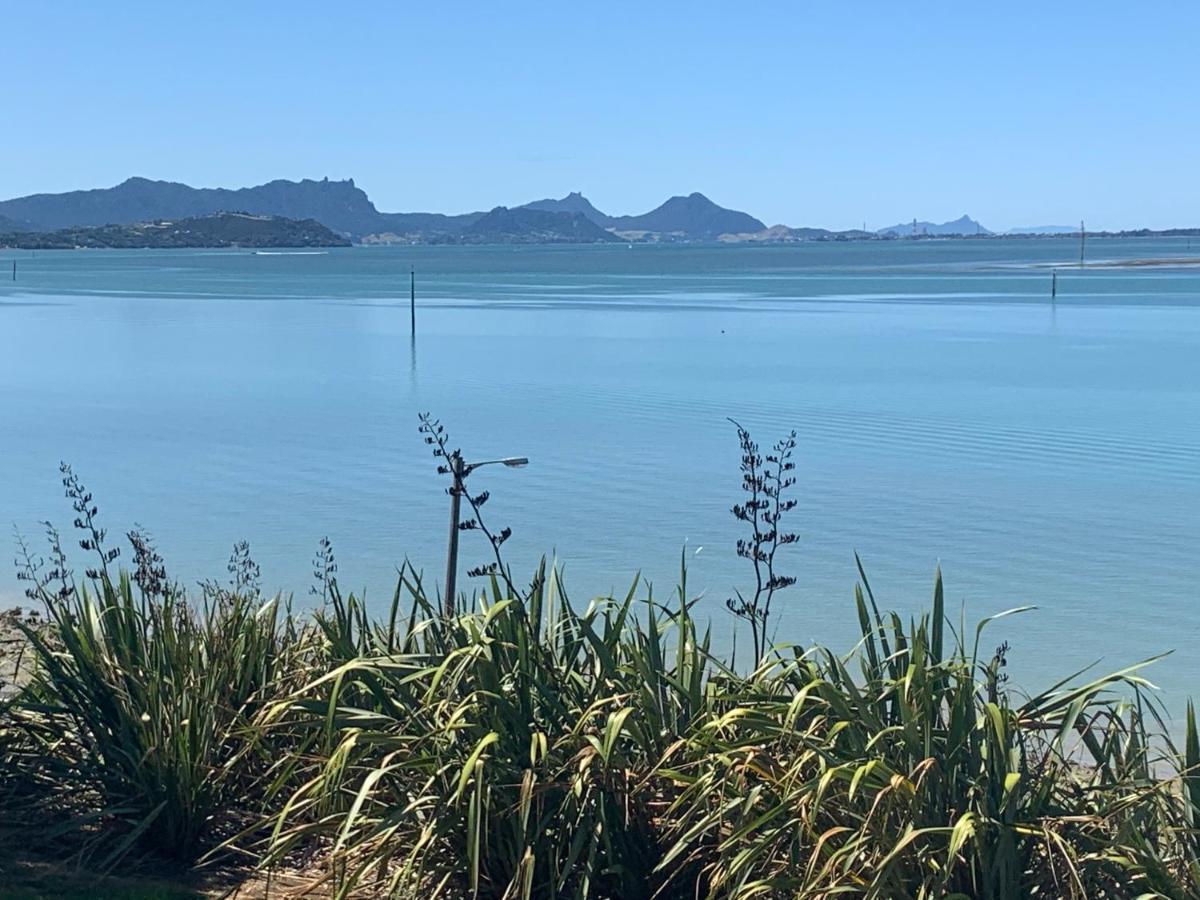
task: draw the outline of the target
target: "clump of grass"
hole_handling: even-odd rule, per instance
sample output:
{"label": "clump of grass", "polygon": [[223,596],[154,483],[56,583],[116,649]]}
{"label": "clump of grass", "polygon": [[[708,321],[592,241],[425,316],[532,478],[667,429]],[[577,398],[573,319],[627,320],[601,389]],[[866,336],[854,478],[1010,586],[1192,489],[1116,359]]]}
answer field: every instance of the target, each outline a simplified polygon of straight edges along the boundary
{"label": "clump of grass", "polygon": [[190,859],[221,836],[222,814],[240,810],[241,846],[268,868],[300,848],[321,847],[329,880],[339,891],[495,898],[652,896],[757,897],[1057,897],[1198,896],[1200,738],[1190,713],[1183,751],[1175,751],[1138,667],[1082,682],[1072,677],[1030,696],[1015,695],[1005,677],[1007,647],[981,653],[983,629],[955,628],[945,614],[940,575],[930,613],[909,623],[877,609],[864,575],[856,603],[863,641],[850,655],[778,647],[752,672],[739,672],[713,652],[684,587],[669,605],[630,594],[574,606],[555,572],[539,572],[528,597],[510,597],[498,578],[476,607],[448,618],[406,565],[388,613],[377,619],[332,581],[311,623],[287,610],[227,598],[189,613],[170,592],[144,595],[129,575],[51,602],[50,626],[33,640],[40,671],[14,707],[27,750],[15,758],[77,822],[103,834],[110,860],[133,846]]}
{"label": "clump of grass", "polygon": [[939,572],[931,613],[906,626],[896,615],[880,616],[864,576],[856,599],[864,640],[853,656],[844,659],[818,647],[798,658],[778,658],[740,684],[736,706],[689,736],[692,782],[671,808],[676,843],[663,865],[685,858],[703,865],[713,897],[825,897],[845,893],[870,897],[1122,897],[1142,879],[1122,838],[1158,821],[1171,794],[1170,779],[1154,779],[1155,766],[1170,767],[1167,757],[1155,759],[1146,719],[1151,702],[1137,666],[1075,686],[1071,678],[1029,698],[1013,698],[1003,678],[1005,644],[986,660],[978,655],[985,619],[973,634],[948,632]]}
{"label": "clump of grass", "polygon": [[135,571],[110,571],[118,553],[106,547],[91,498],[66,466],[63,479],[85,535],[79,543],[99,561],[77,585],[53,531],[50,570],[30,560],[25,572],[30,595],[44,603],[48,628],[21,627],[37,668],[14,704],[8,726],[6,769],[18,774],[41,811],[60,810],[85,837],[88,851],[102,852],[101,866],[111,865],[135,849],[190,863],[219,837],[228,810],[255,811],[256,748],[246,741],[245,726],[287,679],[300,636],[289,610],[278,601],[262,602],[255,590],[211,590],[200,605],[190,604],[184,591],[168,579],[163,562],[143,533],[131,532]]}
{"label": "clump of grass", "polygon": [[946,620],[940,572],[930,613],[908,624],[878,611],[863,573],[856,603],[863,642],[846,658],[819,647],[800,653],[779,648],[753,672],[739,673],[711,652],[708,635],[698,633],[684,587],[671,607],[627,597],[596,601],[576,611],[555,572],[539,574],[528,600],[508,596],[499,580],[475,610],[445,619],[408,569],[398,590],[411,606],[407,618],[372,623],[357,600],[335,598],[333,615],[320,619],[339,661],[260,719],[264,735],[277,728],[322,735],[324,750],[292,759],[288,780],[298,784],[274,819],[273,839],[264,851],[268,863],[315,835],[324,838],[342,892],[368,882],[374,891],[423,890],[435,896],[520,897],[704,896],[709,897],[1055,897],[1193,896],[1198,888],[1192,791],[1200,762],[1200,740],[1191,726],[1186,757],[1175,757],[1139,666],[1080,683],[1075,676],[1027,698],[1012,695],[1005,675],[1007,646],[980,655],[986,620],[969,633]]}
{"label": "clump of grass", "polygon": [[388,891],[419,887],[463,891],[482,897],[650,896],[667,882],[656,867],[664,848],[661,815],[668,805],[667,781],[644,777],[655,771],[703,708],[709,637],[698,635],[683,593],[670,609],[630,594],[575,610],[557,578],[540,571],[527,598],[509,596],[498,578],[475,612],[445,618],[409,570],[401,576],[409,616],[367,629],[355,600],[335,598],[333,618],[321,618],[332,647],[353,654],[263,716],[263,729],[305,727],[326,734],[328,754],[295,759],[302,783],[278,816],[269,861],[318,834],[326,837],[345,889],[381,875]]}

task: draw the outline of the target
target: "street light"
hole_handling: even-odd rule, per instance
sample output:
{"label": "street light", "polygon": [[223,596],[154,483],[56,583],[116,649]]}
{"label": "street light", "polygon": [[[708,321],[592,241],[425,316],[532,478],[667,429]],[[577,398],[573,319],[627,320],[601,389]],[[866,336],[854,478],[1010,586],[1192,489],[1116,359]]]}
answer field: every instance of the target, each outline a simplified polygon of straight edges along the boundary
{"label": "street light", "polygon": [[445,588],[444,607],[447,618],[453,616],[455,612],[456,594],[456,581],[461,498],[465,490],[464,481],[473,471],[484,466],[498,464],[511,468],[520,468],[528,465],[528,457],[512,457],[467,464],[456,450],[448,459],[450,472],[453,477],[453,485],[450,491],[451,499],[451,515]]}

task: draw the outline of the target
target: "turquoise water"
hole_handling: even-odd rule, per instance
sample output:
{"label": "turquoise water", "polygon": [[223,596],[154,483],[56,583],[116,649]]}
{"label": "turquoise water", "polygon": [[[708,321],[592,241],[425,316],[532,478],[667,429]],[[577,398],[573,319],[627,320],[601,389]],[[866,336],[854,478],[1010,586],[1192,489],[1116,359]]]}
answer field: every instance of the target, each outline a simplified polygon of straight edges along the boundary
{"label": "turquoise water", "polygon": [[[792,427],[799,431],[797,545],[782,567],[800,580],[781,601],[780,637],[853,645],[853,550],[860,551],[882,604],[912,612],[928,602],[935,565],[944,567],[949,601],[973,618],[1028,603],[1040,609],[997,625],[985,642],[1011,641],[1014,681],[1029,685],[1099,659],[1109,668],[1174,648],[1152,675],[1176,699],[1200,686],[1196,565],[1200,544],[1200,269],[1060,269],[1058,302],[1049,303],[1050,264],[1077,254],[1070,239],[802,245],[793,247],[383,248],[266,257],[243,252],[98,252],[18,254],[18,282],[7,281],[11,256],[0,253],[0,451],[0,519],[37,538],[42,518],[68,528],[73,516],[58,484],[57,461],[70,460],[92,490],[112,535],[140,522],[154,534],[173,575],[187,583],[221,572],[233,541],[248,538],[267,586],[306,595],[317,541],[332,538],[342,583],[382,602],[405,554],[440,581],[448,504],[416,427],[418,410],[438,413],[469,457],[530,456],[526,470],[484,469],[472,480],[492,492],[491,520],[514,527],[509,560],[522,571],[542,554],[558,554],[577,598],[624,588],[639,569],[664,594],[674,586],[682,547],[719,641],[729,641],[734,625],[722,602],[749,574],[733,552],[738,450],[729,415],[743,421],[765,445]],[[1093,260],[1186,255],[1181,240],[1092,241]],[[409,343],[409,265],[417,267],[420,335]],[[13,569],[0,568],[0,603],[20,598]],[[486,559],[476,535],[464,535],[463,569]]]}

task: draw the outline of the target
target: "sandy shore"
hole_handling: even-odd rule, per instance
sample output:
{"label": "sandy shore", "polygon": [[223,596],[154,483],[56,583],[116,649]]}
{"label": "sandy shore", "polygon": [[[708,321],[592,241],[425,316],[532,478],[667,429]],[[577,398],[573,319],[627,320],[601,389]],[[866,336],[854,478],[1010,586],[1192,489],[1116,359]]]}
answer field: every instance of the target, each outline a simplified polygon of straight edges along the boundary
{"label": "sandy shore", "polygon": [[1043,269],[1060,270],[1067,272],[1072,270],[1101,268],[1108,269],[1162,267],[1177,268],[1184,268],[1200,266],[1200,257],[1179,257],[1167,258],[1141,258],[1118,260],[1104,260],[1090,261],[1083,263],[1066,261],[1054,263],[1037,263],[1035,267]]}
{"label": "sandy shore", "polygon": [[1200,266],[1200,258],[1185,257],[1183,258],[1152,258],[1123,260],[1101,261],[1086,264],[1084,268],[1129,268],[1152,267],[1183,267]]}
{"label": "sandy shore", "polygon": [[0,611],[0,699],[9,696],[28,680],[31,672],[32,659],[28,643],[18,626],[18,622],[29,624],[36,624],[41,620],[35,614],[18,608]]}

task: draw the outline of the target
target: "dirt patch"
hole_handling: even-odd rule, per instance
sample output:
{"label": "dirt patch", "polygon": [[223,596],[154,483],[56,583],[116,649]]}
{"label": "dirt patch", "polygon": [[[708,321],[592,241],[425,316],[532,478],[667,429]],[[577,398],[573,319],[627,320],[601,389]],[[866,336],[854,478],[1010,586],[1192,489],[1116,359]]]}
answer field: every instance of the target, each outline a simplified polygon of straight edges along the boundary
{"label": "dirt patch", "polygon": [[[328,866],[316,861],[306,865],[282,865],[270,872],[256,872],[237,867],[213,866],[182,873],[163,868],[146,859],[132,866],[122,865],[110,873],[97,872],[84,865],[53,857],[45,847],[30,847],[20,831],[4,827],[0,822],[0,900],[136,900],[322,900],[333,897],[335,892]],[[352,900],[372,900],[386,894],[380,886],[368,886],[351,894]]]}

